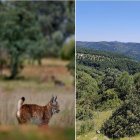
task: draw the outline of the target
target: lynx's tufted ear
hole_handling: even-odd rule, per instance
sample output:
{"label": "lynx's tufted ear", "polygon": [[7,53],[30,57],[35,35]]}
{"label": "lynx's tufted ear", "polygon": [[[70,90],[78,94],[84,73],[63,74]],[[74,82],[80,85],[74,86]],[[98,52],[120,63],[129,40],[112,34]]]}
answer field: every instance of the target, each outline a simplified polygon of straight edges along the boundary
{"label": "lynx's tufted ear", "polygon": [[51,102],[53,103],[54,99],[54,97],[53,95],[50,101]]}
{"label": "lynx's tufted ear", "polygon": [[55,98],[55,102],[57,99],[57,95]]}

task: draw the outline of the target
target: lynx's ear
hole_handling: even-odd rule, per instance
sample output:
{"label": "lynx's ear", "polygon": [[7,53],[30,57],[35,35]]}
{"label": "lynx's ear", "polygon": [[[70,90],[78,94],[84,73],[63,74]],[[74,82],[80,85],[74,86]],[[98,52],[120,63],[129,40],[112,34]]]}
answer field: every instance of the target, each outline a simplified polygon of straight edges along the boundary
{"label": "lynx's ear", "polygon": [[54,96],[53,95],[50,101],[51,102],[55,101],[54,100]]}
{"label": "lynx's ear", "polygon": [[57,95],[55,98],[55,102],[57,99]]}

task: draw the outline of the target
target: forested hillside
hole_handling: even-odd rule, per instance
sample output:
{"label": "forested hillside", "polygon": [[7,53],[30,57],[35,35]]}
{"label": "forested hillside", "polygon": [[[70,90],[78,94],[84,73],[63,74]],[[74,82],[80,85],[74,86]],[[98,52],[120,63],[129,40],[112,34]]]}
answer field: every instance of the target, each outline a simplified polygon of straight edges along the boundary
{"label": "forested hillside", "polygon": [[77,47],[77,62],[80,64],[84,64],[84,65],[96,68],[98,70],[104,70],[108,68],[111,68],[116,69],[123,72],[124,71],[126,71],[130,73],[131,74],[133,74],[140,71],[140,63],[132,59],[121,54],[108,52],[98,51],[92,49],[80,47]]}
{"label": "forested hillside", "polygon": [[[140,134],[140,118],[139,114],[140,110],[139,108],[140,104],[139,94],[140,90],[140,63],[132,59],[121,54],[111,53],[110,52],[96,51],[92,49],[88,49],[85,47],[81,47],[77,46],[77,57],[76,55],[77,62],[77,86],[76,84],[77,90],[76,94],[77,102],[77,112],[76,116],[77,122],[77,135],[81,135],[90,131],[101,133],[111,138],[116,138],[129,137],[134,136]],[[106,121],[106,116],[102,116],[103,120],[104,120],[98,129],[96,125],[99,122],[96,122],[96,113],[101,114],[109,111],[113,112],[111,116]],[[97,121],[101,122],[100,120]]]}
{"label": "forested hillside", "polygon": [[98,42],[87,42],[77,41],[77,46],[81,46],[87,48],[96,49],[94,50],[104,51],[113,52],[120,53],[133,58],[137,60],[140,60],[140,43],[130,43],[132,42],[125,43],[116,41],[108,42],[104,41]]}

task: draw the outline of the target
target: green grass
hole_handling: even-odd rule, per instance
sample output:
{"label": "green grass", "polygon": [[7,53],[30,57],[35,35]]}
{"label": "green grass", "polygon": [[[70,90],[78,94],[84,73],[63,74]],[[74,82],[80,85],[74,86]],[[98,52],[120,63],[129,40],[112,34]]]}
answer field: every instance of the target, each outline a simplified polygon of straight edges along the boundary
{"label": "green grass", "polygon": [[122,138],[119,140],[140,140],[140,135],[137,136],[128,138],[129,137]]}
{"label": "green grass", "polygon": [[17,127],[13,128],[15,127],[10,128],[6,127],[0,127],[0,140],[74,140],[75,138],[75,133],[74,129],[70,128],[38,128],[23,126],[25,127],[19,128],[21,127]]}
{"label": "green grass", "polygon": [[[88,133],[77,136],[77,140],[113,140],[108,138],[102,134],[97,134],[96,132],[98,129],[99,131],[102,125],[109,117],[112,113],[112,111],[104,111],[102,112],[94,112],[94,122],[95,126],[93,131],[89,132]],[[140,136],[134,136],[136,137],[127,138],[129,137],[122,138],[119,140],[140,140]]]}
{"label": "green grass", "polygon": [[94,121],[93,119],[94,123],[94,126],[95,124],[94,130],[85,134],[77,136],[77,140],[89,140],[93,139],[93,140],[97,138],[100,140],[104,140],[104,136],[101,134],[96,134],[97,129],[98,130],[100,130],[101,127],[103,122],[112,114],[112,111],[105,111],[103,112],[94,112]]}

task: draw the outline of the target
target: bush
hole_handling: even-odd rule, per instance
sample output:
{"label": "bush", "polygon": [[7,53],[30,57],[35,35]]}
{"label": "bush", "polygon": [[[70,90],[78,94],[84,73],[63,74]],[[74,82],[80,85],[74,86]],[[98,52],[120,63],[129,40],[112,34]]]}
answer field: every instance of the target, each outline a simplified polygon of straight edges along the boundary
{"label": "bush", "polygon": [[85,73],[86,72],[77,71],[77,83],[76,87],[77,89],[76,93],[77,105],[77,119],[81,120],[82,119],[91,119],[92,117],[92,112],[95,108],[95,101],[98,97],[97,90],[98,92],[98,86],[96,80],[92,78],[89,74]]}
{"label": "bush", "polygon": [[99,100],[98,101],[96,108],[100,110],[106,110],[115,108],[119,106],[120,106],[122,101],[118,98],[117,92],[113,89],[108,89],[107,91],[103,92]]}
{"label": "bush", "polygon": [[133,136],[139,134],[140,134],[140,95],[139,95],[135,94],[137,95],[132,95],[129,97],[130,101],[128,100],[126,100],[122,106],[114,112],[110,118],[105,122],[101,129],[102,132],[106,135],[111,138],[116,138]]}
{"label": "bush", "polygon": [[75,41],[73,37],[71,37],[67,39],[62,48],[61,53],[61,58],[65,60],[70,60],[74,58],[75,56]]}
{"label": "bush", "polygon": [[87,109],[83,108],[77,106],[77,108],[76,119],[80,120],[84,120],[93,119],[93,111],[91,109]]}
{"label": "bush", "polygon": [[76,129],[77,135],[83,134],[87,132],[89,132],[89,131],[94,129],[94,122],[91,120],[87,120],[89,121],[83,121],[79,123],[77,123],[77,131]]}

